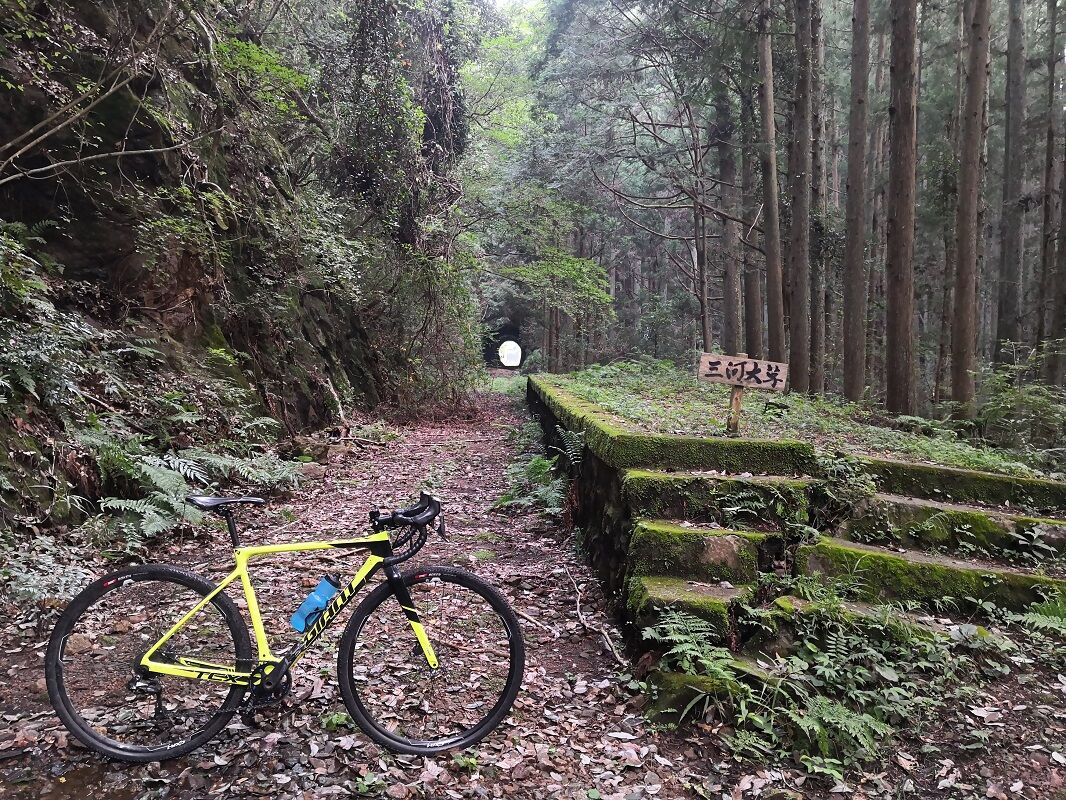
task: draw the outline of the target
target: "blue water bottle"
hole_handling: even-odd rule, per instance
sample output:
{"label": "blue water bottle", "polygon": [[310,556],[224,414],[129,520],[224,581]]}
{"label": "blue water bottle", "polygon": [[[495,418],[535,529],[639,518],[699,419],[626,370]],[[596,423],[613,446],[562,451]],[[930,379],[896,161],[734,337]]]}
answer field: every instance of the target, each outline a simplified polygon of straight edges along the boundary
{"label": "blue water bottle", "polygon": [[295,630],[302,633],[317,620],[320,615],[340,588],[339,578],[327,574],[299,607],[290,619],[290,623]]}

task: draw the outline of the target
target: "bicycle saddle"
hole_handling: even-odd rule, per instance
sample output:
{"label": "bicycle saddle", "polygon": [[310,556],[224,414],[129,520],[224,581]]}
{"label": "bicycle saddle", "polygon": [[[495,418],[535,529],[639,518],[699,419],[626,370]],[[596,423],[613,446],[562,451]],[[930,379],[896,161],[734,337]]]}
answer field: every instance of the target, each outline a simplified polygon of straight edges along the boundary
{"label": "bicycle saddle", "polygon": [[265,505],[267,501],[261,498],[248,496],[234,497],[202,496],[198,495],[191,495],[186,497],[186,501],[197,508],[204,510],[217,510],[230,505],[241,504]]}

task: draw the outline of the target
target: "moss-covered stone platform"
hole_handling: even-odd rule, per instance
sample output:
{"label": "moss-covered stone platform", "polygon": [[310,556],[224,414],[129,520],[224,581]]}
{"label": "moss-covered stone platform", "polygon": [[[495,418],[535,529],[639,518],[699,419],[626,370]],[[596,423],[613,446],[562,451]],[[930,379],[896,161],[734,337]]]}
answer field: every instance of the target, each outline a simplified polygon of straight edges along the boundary
{"label": "moss-covered stone platform", "polygon": [[636,623],[638,630],[655,623],[658,613],[667,608],[681,610],[709,622],[718,635],[716,643],[723,644],[729,642],[733,629],[730,619],[730,607],[733,602],[749,594],[750,590],[747,586],[717,585],[686,580],[682,578],[638,575],[630,580],[626,611],[630,620]]}
{"label": "moss-covered stone platform", "polygon": [[741,472],[801,475],[813,474],[817,467],[814,450],[810,445],[797,441],[686,437],[646,433],[552,383],[549,378],[537,376],[529,379],[529,396],[532,404],[545,407],[559,424],[572,431],[584,432],[587,447],[607,464],[615,468],[698,469],[715,469],[733,473]]}
{"label": "moss-covered stone platform", "polygon": [[[899,600],[921,604],[941,616],[953,607],[965,614],[987,603],[1015,611],[1066,590],[1066,582],[1044,573],[1061,571],[1066,547],[1066,483],[873,458],[853,461],[875,481],[879,492],[859,503],[842,503],[832,477],[823,473],[814,449],[804,442],[674,436],[648,433],[553,383],[550,376],[530,378],[527,397],[549,444],[562,445],[562,429],[583,434],[585,446],[571,494],[574,522],[583,531],[583,545],[627,627],[629,641],[640,650],[654,650],[654,642],[641,635],[669,608],[684,611],[708,622],[714,644],[734,651],[740,675],[749,654],[788,654],[806,617],[830,610],[844,621],[878,620],[866,626],[874,636],[948,636],[936,622],[920,622],[876,604]],[[764,580],[775,573],[789,580],[843,583],[858,602],[828,605],[766,593],[764,586],[786,583]],[[697,686],[673,673],[660,673],[664,708],[691,701],[696,694],[735,694],[734,685]],[[1017,557],[1020,569],[998,555]]]}
{"label": "moss-covered stone platform", "polygon": [[720,528],[711,528],[653,520],[643,520],[636,525],[629,547],[629,567],[635,575],[667,575],[707,582],[751,583],[757,579],[760,568],[760,548],[766,548],[771,535],[762,533]]}
{"label": "moss-covered stone platform", "polygon": [[709,519],[720,523],[746,517],[755,522],[753,513],[745,511],[746,507],[759,505],[765,510],[768,522],[803,521],[808,520],[811,490],[820,483],[813,479],[782,476],[752,476],[744,477],[702,472],[671,472],[643,469],[624,470],[622,481],[622,497],[633,510],[641,515],[658,516],[696,520]]}
{"label": "moss-covered stone platform", "polygon": [[1053,514],[1066,511],[1066,483],[1039,478],[1017,476],[879,458],[862,458],[866,470],[877,482],[883,492],[929,499],[983,504],[993,506],[1007,505],[1016,509],[1027,509],[1036,512]]}

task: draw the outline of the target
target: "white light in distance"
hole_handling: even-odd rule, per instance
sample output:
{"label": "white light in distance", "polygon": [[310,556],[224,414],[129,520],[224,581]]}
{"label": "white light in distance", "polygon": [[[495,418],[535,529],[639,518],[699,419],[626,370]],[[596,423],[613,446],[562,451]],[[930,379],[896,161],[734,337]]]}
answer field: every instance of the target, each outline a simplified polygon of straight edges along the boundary
{"label": "white light in distance", "polygon": [[511,339],[502,343],[499,348],[498,353],[501,364],[505,367],[512,368],[519,366],[521,362],[522,354],[522,350],[519,344]]}

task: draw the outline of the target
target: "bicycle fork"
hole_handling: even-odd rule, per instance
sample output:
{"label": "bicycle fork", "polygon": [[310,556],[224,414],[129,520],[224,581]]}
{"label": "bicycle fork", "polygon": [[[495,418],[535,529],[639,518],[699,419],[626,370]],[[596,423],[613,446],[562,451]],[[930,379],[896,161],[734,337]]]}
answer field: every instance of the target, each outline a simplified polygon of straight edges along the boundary
{"label": "bicycle fork", "polygon": [[430,669],[436,670],[439,666],[437,656],[422,624],[408,588],[395,566],[386,566],[383,571],[392,592],[398,601],[414,633],[423,654]]}

